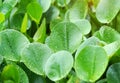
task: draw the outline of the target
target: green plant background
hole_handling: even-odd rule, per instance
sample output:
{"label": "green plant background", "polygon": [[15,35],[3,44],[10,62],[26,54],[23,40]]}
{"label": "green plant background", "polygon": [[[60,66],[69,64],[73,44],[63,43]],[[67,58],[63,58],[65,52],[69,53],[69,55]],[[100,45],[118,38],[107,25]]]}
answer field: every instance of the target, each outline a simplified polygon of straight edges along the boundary
{"label": "green plant background", "polygon": [[0,83],[120,83],[120,0],[0,0]]}

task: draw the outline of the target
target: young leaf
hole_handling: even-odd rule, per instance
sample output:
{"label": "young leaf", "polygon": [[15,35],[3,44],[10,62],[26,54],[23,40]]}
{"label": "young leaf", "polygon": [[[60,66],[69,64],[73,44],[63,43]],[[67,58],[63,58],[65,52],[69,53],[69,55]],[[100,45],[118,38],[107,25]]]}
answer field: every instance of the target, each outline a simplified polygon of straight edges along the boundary
{"label": "young leaf", "polygon": [[[51,0],[37,0],[40,4],[44,13],[48,10],[51,4]],[[46,4],[46,2],[47,2],[47,3]]]}
{"label": "young leaf", "polygon": [[1,75],[1,77],[4,82],[5,83],[29,83],[28,78],[26,74],[19,66],[11,64],[10,64],[6,66],[5,67],[2,72]]}
{"label": "young leaf", "polygon": [[0,32],[0,55],[2,55],[5,59],[15,61],[19,61],[20,59],[21,52],[26,44],[29,44],[29,41],[24,35],[17,31],[12,29],[7,29]]}
{"label": "young leaf", "polygon": [[35,73],[40,75],[44,75],[44,71],[46,62],[49,57],[50,57],[51,53],[51,52],[50,48],[46,45],[38,43],[32,43],[30,44],[24,48],[24,49],[22,53],[22,60],[21,60],[29,69]]}
{"label": "young leaf", "polygon": [[30,16],[32,20],[36,22],[38,25],[42,15],[42,8],[39,3],[35,2],[32,2],[28,4],[27,8],[27,12],[29,16]]}
{"label": "young leaf", "polygon": [[46,33],[46,20],[44,19],[41,25],[36,32],[33,38],[34,40],[35,41],[43,43],[45,41]]}
{"label": "young leaf", "polygon": [[108,68],[106,76],[107,78],[107,83],[119,83],[120,81],[120,63],[116,63],[112,65]]}
{"label": "young leaf", "polygon": [[83,35],[84,35],[88,34],[91,30],[91,25],[89,21],[84,19],[79,19],[75,20],[72,21],[71,19],[71,23],[72,22],[76,25],[77,25]]}
{"label": "young leaf", "polygon": [[114,55],[120,48],[120,41],[115,41],[115,42],[108,44],[103,47],[104,48],[106,52],[109,57],[113,57],[111,56]]}
{"label": "young leaf", "polygon": [[49,79],[51,79],[53,81],[57,81],[67,76],[67,75],[70,71],[73,65],[73,58],[71,54],[69,52],[65,51],[60,51],[56,53],[51,55],[46,64],[45,68],[45,72]]}
{"label": "young leaf", "polygon": [[26,33],[28,22],[28,17],[27,13],[25,13],[22,23],[21,28],[21,32]]}
{"label": "young leaf", "polygon": [[5,17],[3,13],[0,13],[0,24],[5,21]]}
{"label": "young leaf", "polygon": [[58,6],[63,7],[70,3],[71,0],[56,0],[56,1],[58,5]]}
{"label": "young leaf", "polygon": [[74,23],[68,22],[62,22],[58,24],[53,28],[49,38],[47,38],[46,42],[51,49],[56,52],[56,51],[65,50],[66,50],[72,53],[77,49],[81,42],[82,38],[82,36],[78,27],[73,24]]}
{"label": "young leaf", "polygon": [[93,35],[99,38],[99,39],[106,42],[107,43],[111,43],[115,41],[120,40],[120,34],[116,31],[110,27],[108,26],[102,26],[98,32]]}
{"label": "young leaf", "polygon": [[89,45],[91,46],[87,46],[82,49],[77,57],[76,56],[75,63],[75,70],[77,74],[77,76],[81,79],[85,81],[92,82],[94,82],[101,77],[105,70],[108,64],[108,59],[107,55],[105,51],[102,47],[98,46],[97,46]]}
{"label": "young leaf", "polygon": [[[119,11],[120,9],[120,1],[118,0],[100,0],[100,1],[96,9],[96,16],[98,20],[102,23],[110,23],[115,17]],[[111,13],[111,11],[112,11],[112,12]]]}
{"label": "young leaf", "polygon": [[88,8],[87,0],[77,0],[70,10],[69,13],[69,17],[70,21],[76,20],[77,19],[81,19],[85,18],[87,14]]}

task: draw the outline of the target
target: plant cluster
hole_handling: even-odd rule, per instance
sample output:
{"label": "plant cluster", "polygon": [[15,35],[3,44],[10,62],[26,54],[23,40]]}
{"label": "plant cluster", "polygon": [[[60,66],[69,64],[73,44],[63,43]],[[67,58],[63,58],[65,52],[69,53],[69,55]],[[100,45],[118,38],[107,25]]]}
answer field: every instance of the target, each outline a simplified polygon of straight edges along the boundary
{"label": "plant cluster", "polygon": [[120,0],[0,0],[0,83],[120,83],[120,24]]}

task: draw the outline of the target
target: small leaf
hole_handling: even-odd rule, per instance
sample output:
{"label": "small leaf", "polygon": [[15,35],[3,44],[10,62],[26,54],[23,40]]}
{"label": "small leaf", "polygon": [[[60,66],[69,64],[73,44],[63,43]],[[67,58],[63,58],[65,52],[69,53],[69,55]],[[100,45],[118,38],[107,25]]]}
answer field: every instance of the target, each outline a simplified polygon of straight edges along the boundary
{"label": "small leaf", "polygon": [[51,49],[56,52],[56,51],[65,50],[66,50],[72,53],[75,52],[76,48],[77,49],[81,42],[82,38],[82,36],[78,27],[73,24],[74,23],[68,22],[62,22],[56,25],[55,26],[52,30],[52,31],[49,38],[47,38],[46,42]]}
{"label": "small leaf", "polygon": [[70,22],[72,22],[76,25],[77,25],[83,35],[84,35],[88,34],[91,30],[91,25],[89,21],[84,19],[79,19],[75,20]]}
{"label": "small leaf", "polygon": [[120,41],[115,41],[115,42],[108,44],[103,47],[104,48],[106,52],[109,57],[113,57],[111,56],[114,55],[120,48]]}
{"label": "small leaf", "polygon": [[25,46],[25,45],[29,44],[29,41],[24,35],[17,31],[12,29],[7,29],[0,32],[0,55],[2,55],[5,59],[15,61],[19,61],[20,59],[21,52]]}
{"label": "small leaf", "polygon": [[[44,13],[48,10],[51,4],[51,0],[37,0],[40,4]],[[46,2],[47,2],[47,3],[46,4]]]}
{"label": "small leaf", "polygon": [[[100,1],[96,9],[96,16],[98,20],[102,23],[110,23],[115,17],[119,11],[120,9],[120,1],[118,0],[100,0]],[[112,12],[111,13],[111,11],[112,11]]]}
{"label": "small leaf", "polygon": [[44,19],[41,25],[36,32],[33,38],[34,40],[35,41],[43,43],[45,41],[46,33],[46,20]]}
{"label": "small leaf", "polygon": [[56,0],[56,1],[58,5],[58,6],[63,7],[70,3],[71,0]]}
{"label": "small leaf", "polygon": [[94,82],[100,78],[105,71],[106,68],[108,64],[108,59],[107,55],[105,51],[102,47],[98,46],[89,45],[91,46],[87,46],[82,49],[77,57],[76,56],[75,63],[75,70],[77,74],[77,76],[81,79],[85,81],[92,82]]}
{"label": "small leaf", "polygon": [[3,13],[0,13],[0,24],[5,21],[5,17]]}
{"label": "small leaf", "polygon": [[25,13],[22,23],[21,28],[21,32],[26,33],[28,22],[28,17],[27,13]]}
{"label": "small leaf", "polygon": [[14,64],[15,65],[11,64],[8,64],[10,65],[5,66],[1,74],[1,77],[4,82],[5,83],[29,83],[28,78],[25,72],[18,66]]}
{"label": "small leaf", "polygon": [[99,39],[106,42],[107,43],[111,43],[115,41],[120,40],[120,34],[116,31],[110,27],[108,26],[102,26],[99,31],[94,34],[94,36],[98,37]]}
{"label": "small leaf", "polygon": [[21,60],[29,69],[35,73],[40,75],[44,75],[44,70],[47,59],[50,57],[51,53],[51,52],[50,48],[46,45],[38,43],[32,43],[30,44],[24,48],[23,52],[22,53],[22,60]]}
{"label": "small leaf", "polygon": [[76,20],[77,19],[81,19],[85,18],[87,14],[88,8],[87,0],[77,0],[72,7],[69,12],[69,17],[70,21]]}
{"label": "small leaf", "polygon": [[51,55],[46,64],[45,68],[45,72],[49,79],[51,79],[53,81],[57,81],[67,76],[67,75],[70,71],[73,65],[73,58],[71,54],[69,52],[65,51],[60,51],[56,53]]}
{"label": "small leaf", "polygon": [[116,63],[112,65],[108,68],[106,76],[107,78],[107,83],[119,83],[120,81],[120,63]]}
{"label": "small leaf", "polygon": [[29,3],[27,7],[27,12],[29,16],[30,16],[32,20],[36,22],[38,25],[42,15],[42,8],[39,3],[35,2],[31,2],[33,3]]}

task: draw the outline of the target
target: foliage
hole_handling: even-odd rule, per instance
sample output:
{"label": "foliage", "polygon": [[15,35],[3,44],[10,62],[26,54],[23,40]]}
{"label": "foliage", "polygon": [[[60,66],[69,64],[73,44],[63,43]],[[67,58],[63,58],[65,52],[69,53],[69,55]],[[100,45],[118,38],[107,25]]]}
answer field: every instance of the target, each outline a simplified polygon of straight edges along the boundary
{"label": "foliage", "polygon": [[0,83],[119,83],[120,81],[120,0],[0,0]]}

